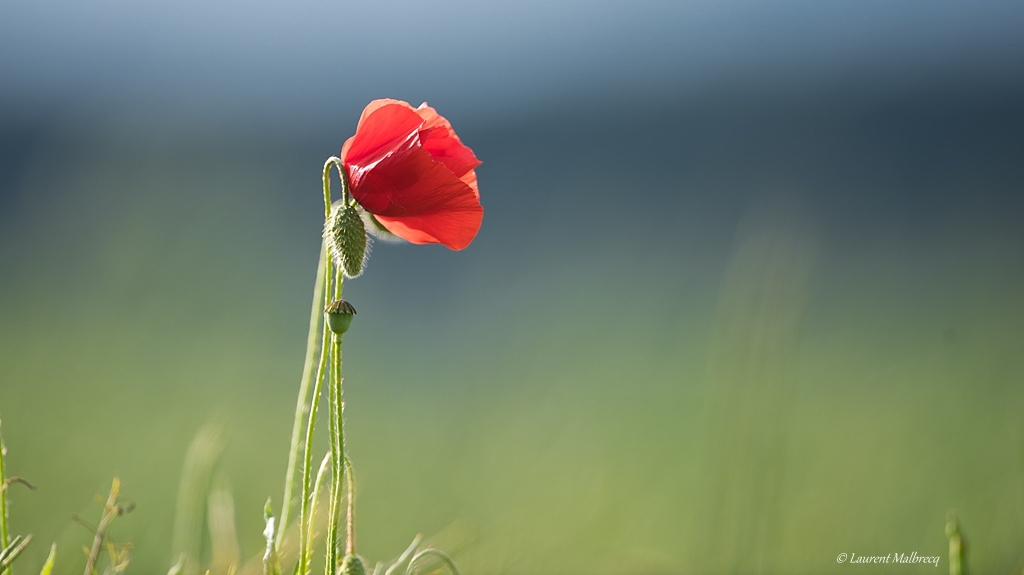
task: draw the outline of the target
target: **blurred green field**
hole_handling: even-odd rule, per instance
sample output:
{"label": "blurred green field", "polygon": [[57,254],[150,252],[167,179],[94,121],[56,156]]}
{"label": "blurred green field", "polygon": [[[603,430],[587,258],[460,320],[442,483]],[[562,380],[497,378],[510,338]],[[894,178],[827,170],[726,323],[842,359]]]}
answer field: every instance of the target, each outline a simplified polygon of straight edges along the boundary
{"label": "blurred green field", "polygon": [[[608,147],[584,132],[555,126],[554,142],[537,141],[529,128],[511,124],[459,130],[485,163],[479,174],[486,213],[481,236],[467,251],[377,243],[364,278],[347,283],[345,294],[360,310],[345,349],[348,442],[359,480],[359,550],[371,563],[396,556],[420,532],[452,552],[466,574],[593,574],[897,572],[890,568],[837,564],[837,554],[916,553],[946,557],[945,515],[958,510],[976,573],[1015,573],[1024,568],[1024,267],[1016,148],[993,143],[956,163],[922,143],[903,144],[908,163],[927,156],[926,179],[871,162],[855,117],[837,129],[808,120],[773,149],[762,136],[685,119],[689,139],[664,147],[676,132],[649,122],[630,135],[643,144],[608,166]],[[319,169],[342,137],[123,120],[35,132],[8,178],[0,216],[0,407],[10,472],[36,483],[37,492],[11,487],[12,531],[37,537],[14,570],[19,575],[35,572],[56,540],[58,575],[80,572],[88,533],[69,516],[98,517],[94,493],[104,493],[115,474],[138,509],[113,524],[112,537],[135,544],[130,573],[165,573],[170,566],[174,503],[186,449],[203,425],[220,425],[227,437],[216,480],[231,487],[243,558],[262,554],[262,505],[268,496],[279,505],[319,241]],[[898,573],[938,573],[929,566],[899,566]]]}

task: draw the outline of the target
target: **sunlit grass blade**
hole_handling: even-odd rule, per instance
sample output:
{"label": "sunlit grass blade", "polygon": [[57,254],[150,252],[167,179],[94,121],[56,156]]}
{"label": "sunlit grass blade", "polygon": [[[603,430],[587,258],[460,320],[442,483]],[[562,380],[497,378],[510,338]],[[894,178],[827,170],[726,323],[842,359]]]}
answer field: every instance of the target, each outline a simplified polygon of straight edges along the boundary
{"label": "sunlit grass blade", "polygon": [[204,521],[204,507],[207,499],[213,468],[223,452],[223,433],[219,426],[207,425],[198,432],[190,445],[185,459],[178,491],[172,539],[172,556],[180,566],[177,572],[183,575],[197,575],[200,569],[199,565]]}
{"label": "sunlit grass blade", "polygon": [[53,543],[51,546],[50,551],[40,571],[40,575],[51,575],[51,574],[55,561],[57,544]]}
{"label": "sunlit grass blade", "polygon": [[266,551],[264,557],[264,575],[280,575],[280,569],[275,538],[275,520],[270,499],[268,497],[264,510],[265,529],[264,534],[266,541]]}
{"label": "sunlit grass blade", "polygon": [[409,546],[390,567],[389,566],[384,575],[391,575],[414,554],[419,545],[422,540],[422,534],[417,534]]}
{"label": "sunlit grass blade", "polygon": [[962,536],[960,532],[959,521],[955,510],[950,510],[947,514],[947,522],[945,527],[945,531],[949,542],[949,571],[950,575],[964,575],[965,571],[964,550],[964,544]]}
{"label": "sunlit grass blade", "polygon": [[437,558],[447,565],[453,575],[461,575],[453,559],[445,553],[436,549],[428,548],[418,553],[410,560],[404,575],[413,575],[415,567],[419,560],[428,556],[432,556]]}
{"label": "sunlit grass blade", "polygon": [[210,547],[210,571],[222,575],[237,569],[241,557],[235,520],[234,496],[223,474],[214,479],[212,487],[207,498],[207,519]]}
{"label": "sunlit grass blade", "polygon": [[[317,356],[321,323],[323,317],[324,283],[326,248],[322,243],[314,288],[307,340],[306,352],[296,407],[289,450],[281,514],[275,545],[280,548],[290,520],[291,509],[293,501],[295,472],[302,439],[303,422],[310,411],[310,382],[313,378],[317,364]],[[313,401],[319,399],[314,396]]]}
{"label": "sunlit grass blade", "polygon": [[305,543],[306,547],[304,551],[306,557],[312,556],[313,546],[313,539],[312,535],[314,532],[316,514],[318,506],[319,496],[322,487],[322,483],[331,462],[331,453],[329,450],[323,458],[318,470],[311,495],[310,496],[308,524],[306,526],[307,531],[310,535]]}

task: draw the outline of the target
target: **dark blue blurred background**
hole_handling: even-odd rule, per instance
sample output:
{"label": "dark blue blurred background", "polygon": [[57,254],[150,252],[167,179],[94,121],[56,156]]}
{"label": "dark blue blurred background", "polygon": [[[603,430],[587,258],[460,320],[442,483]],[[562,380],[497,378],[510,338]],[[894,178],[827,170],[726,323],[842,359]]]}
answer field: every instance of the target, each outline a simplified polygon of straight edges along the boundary
{"label": "dark blue blurred background", "polygon": [[13,532],[37,535],[18,570],[37,569],[51,540],[59,541],[57,573],[77,572],[88,533],[68,517],[99,513],[90,497],[118,473],[139,509],[114,526],[114,539],[135,542],[132,572],[161,573],[172,564],[176,495],[188,444],[205,424],[224,431],[223,453],[210,483],[233,498],[239,547],[202,548],[204,561],[261,554],[262,503],[280,495],[322,221],[320,168],[354,130],[362,106],[379,96],[431,103],[477,153],[485,220],[478,239],[466,251],[378,243],[365,275],[345,287],[360,314],[345,348],[350,446],[360,479],[360,545],[371,563],[397,555],[418,531],[452,552],[468,573],[815,573],[861,567],[836,564],[838,553],[938,555],[946,565],[945,513],[958,509],[977,572],[1020,572],[1024,562],[1024,230],[1024,5],[1019,2],[472,2],[280,3],[8,0],[0,9],[0,407],[11,472],[39,484],[38,492],[11,491]]}

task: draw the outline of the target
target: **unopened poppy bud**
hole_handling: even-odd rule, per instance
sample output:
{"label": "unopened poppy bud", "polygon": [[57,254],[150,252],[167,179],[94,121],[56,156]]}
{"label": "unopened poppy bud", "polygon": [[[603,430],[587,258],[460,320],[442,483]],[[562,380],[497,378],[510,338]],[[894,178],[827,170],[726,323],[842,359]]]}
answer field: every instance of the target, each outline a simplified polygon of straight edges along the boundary
{"label": "unopened poppy bud", "polygon": [[366,571],[363,562],[359,556],[354,554],[347,554],[343,560],[339,572],[340,575],[366,575]]}
{"label": "unopened poppy bud", "polygon": [[368,240],[365,225],[356,208],[343,202],[336,202],[330,216],[325,225],[324,235],[330,253],[336,265],[347,277],[352,278],[358,277],[362,272],[368,256]]}
{"label": "unopened poppy bud", "polygon": [[348,301],[338,299],[332,302],[328,305],[325,311],[326,312],[328,325],[332,332],[340,336],[348,330],[351,324],[353,316],[356,314],[356,310]]}

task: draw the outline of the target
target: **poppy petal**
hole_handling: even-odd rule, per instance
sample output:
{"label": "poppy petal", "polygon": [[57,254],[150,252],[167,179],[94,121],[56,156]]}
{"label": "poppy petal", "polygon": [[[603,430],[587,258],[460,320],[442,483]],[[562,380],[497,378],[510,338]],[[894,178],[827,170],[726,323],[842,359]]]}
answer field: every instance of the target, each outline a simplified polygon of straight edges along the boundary
{"label": "poppy petal", "polygon": [[[416,111],[411,105],[406,102],[399,100],[385,98],[371,101],[364,109],[357,124],[357,129],[371,113],[382,107],[389,105],[396,105],[404,107],[410,110]],[[342,148],[340,158],[347,158],[348,151],[356,137],[354,135],[346,140]]]}
{"label": "poppy petal", "polygon": [[423,122],[419,115],[407,105],[384,103],[369,113],[364,112],[364,116],[358,124],[356,134],[343,146],[341,158],[346,165],[357,170],[368,168],[391,151],[416,136]]}
{"label": "poppy petal", "polygon": [[384,106],[391,105],[398,105],[414,111],[417,110],[405,101],[387,98],[372,100],[364,109],[359,119],[359,123],[362,123],[371,113]]}
{"label": "poppy petal", "polygon": [[479,191],[477,177],[474,170],[471,170],[459,178],[468,185],[473,191],[478,200],[480,196]]}
{"label": "poppy petal", "polygon": [[451,212],[435,217],[417,217],[391,218],[383,216],[378,217],[379,221],[389,232],[414,244],[428,244],[432,243],[441,244],[455,251],[461,250],[468,246],[475,238],[481,224],[483,213],[481,206],[478,212],[457,213]]}
{"label": "poppy petal", "polygon": [[341,158],[348,176],[351,193],[370,217],[393,234],[412,243],[439,243],[456,250],[465,248],[475,237],[481,224],[483,212],[474,168],[481,164],[471,149],[462,143],[448,121],[425,103],[417,108],[398,100],[383,99],[373,101],[364,109],[355,134],[343,144]]}
{"label": "poppy petal", "polygon": [[443,126],[449,129],[453,129],[449,121],[445,118],[436,112],[436,110],[425,102],[423,102],[420,106],[414,109],[419,116],[424,120],[424,129]]}
{"label": "poppy petal", "polygon": [[441,243],[454,250],[465,248],[476,235],[482,220],[483,209],[479,202],[478,193],[443,164],[434,160],[428,152],[418,145],[418,141],[411,141],[398,149],[393,150],[358,178],[352,177],[352,194],[366,210],[374,214],[389,231],[413,243]]}
{"label": "poppy petal", "polygon": [[435,109],[424,103],[414,110],[425,122],[420,130],[420,139],[423,146],[434,158],[449,167],[456,175],[461,177],[468,171],[482,164],[476,157],[470,148],[464,145],[455,133],[447,119],[439,115]]}
{"label": "poppy petal", "polygon": [[437,126],[432,128],[420,129],[419,135],[422,146],[436,160],[448,167],[455,175],[460,177],[481,164],[472,151],[460,141],[452,130],[443,126]]}

